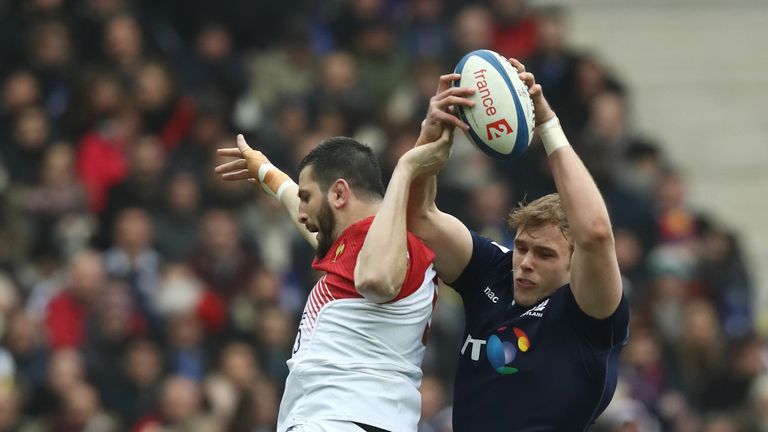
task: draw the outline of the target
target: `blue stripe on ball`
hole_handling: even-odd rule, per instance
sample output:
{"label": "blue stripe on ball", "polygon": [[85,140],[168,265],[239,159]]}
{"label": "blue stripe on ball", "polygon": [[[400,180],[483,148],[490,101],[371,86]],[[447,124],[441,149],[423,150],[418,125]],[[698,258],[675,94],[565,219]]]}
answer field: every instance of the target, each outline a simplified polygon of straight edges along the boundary
{"label": "blue stripe on ball", "polygon": [[[511,159],[517,157],[517,143],[516,143],[512,153],[508,154],[502,153],[494,150],[485,144],[481,137],[471,128],[464,134],[468,134],[470,140],[475,146],[477,148],[490,157],[498,159]],[[465,65],[469,58],[476,55],[481,56],[480,54],[487,50],[476,50],[465,55],[458,63],[454,71],[456,73],[461,75]],[[463,107],[459,105],[457,112],[460,118],[465,124],[469,124]],[[461,79],[454,81],[454,87],[458,87],[461,86]],[[501,74],[506,78],[506,73],[504,72]],[[497,61],[495,65],[499,65]],[[507,82],[508,86],[511,83]]]}
{"label": "blue stripe on ball", "polygon": [[528,144],[528,126],[525,122],[526,118],[520,101],[511,80],[502,64],[498,60],[492,51],[485,50],[478,50],[473,53],[489,62],[492,66],[498,70],[506,83],[514,99],[517,116],[517,134],[514,147],[510,157],[516,157],[521,155],[526,151]]}

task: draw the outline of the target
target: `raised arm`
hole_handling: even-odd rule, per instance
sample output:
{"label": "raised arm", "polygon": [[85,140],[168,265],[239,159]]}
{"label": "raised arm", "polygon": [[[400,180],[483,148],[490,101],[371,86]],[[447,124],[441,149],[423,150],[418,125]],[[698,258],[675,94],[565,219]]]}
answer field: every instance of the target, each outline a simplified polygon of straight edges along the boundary
{"label": "raised arm", "polygon": [[[472,253],[472,240],[469,231],[463,223],[452,215],[440,211],[435,204],[437,184],[437,173],[416,177],[411,184],[407,223],[408,229],[424,241],[436,254],[435,267],[439,277],[445,282],[450,284],[458,278],[468,263]],[[422,130],[416,144],[418,146],[437,139],[445,129],[457,127],[465,131],[469,127],[452,113],[450,106],[461,105],[471,106],[473,102],[465,97],[475,92],[471,88],[451,87],[452,82],[460,78],[457,73],[440,76],[437,92],[431,99],[426,117],[422,124]]]}
{"label": "raised arm", "polygon": [[527,83],[535,107],[537,128],[548,156],[548,160],[566,217],[570,226],[570,233],[575,246],[571,263],[571,288],[577,303],[584,313],[595,318],[605,318],[614,313],[621,299],[622,289],[619,269],[615,251],[614,240],[608,212],[604,201],[594,181],[581,160],[570,145],[562,130],[559,121],[545,99],[540,85],[535,83],[534,75],[525,71],[525,67],[518,60],[510,59],[511,64],[520,72],[520,78]]}
{"label": "raised arm", "polygon": [[220,165],[215,168],[215,172],[221,175],[222,179],[229,181],[245,180],[260,185],[264,192],[280,201],[290,216],[291,221],[300,233],[313,248],[317,249],[316,234],[308,231],[305,226],[298,221],[298,211],[299,201],[297,184],[286,174],[270,163],[268,159],[262,152],[252,149],[240,133],[237,137],[237,148],[226,148],[216,150],[219,155],[238,158],[237,159]]}
{"label": "raised arm", "polygon": [[381,205],[372,223],[358,257],[354,275],[356,289],[368,299],[377,302],[387,302],[398,295],[406,277],[408,263],[407,251],[406,211],[409,198],[409,189],[414,178],[433,174],[443,166],[448,159],[451,143],[451,129],[446,128],[436,141],[411,149],[401,157],[394,171]]}

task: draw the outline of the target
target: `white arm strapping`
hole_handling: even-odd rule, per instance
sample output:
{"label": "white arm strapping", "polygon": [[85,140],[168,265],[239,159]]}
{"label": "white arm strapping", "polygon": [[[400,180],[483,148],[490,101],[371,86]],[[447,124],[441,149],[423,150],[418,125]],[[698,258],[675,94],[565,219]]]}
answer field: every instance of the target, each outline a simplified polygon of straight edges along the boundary
{"label": "white arm strapping", "polygon": [[547,155],[548,156],[558,149],[570,145],[566,136],[565,135],[557,116],[555,116],[535,128],[540,136]]}

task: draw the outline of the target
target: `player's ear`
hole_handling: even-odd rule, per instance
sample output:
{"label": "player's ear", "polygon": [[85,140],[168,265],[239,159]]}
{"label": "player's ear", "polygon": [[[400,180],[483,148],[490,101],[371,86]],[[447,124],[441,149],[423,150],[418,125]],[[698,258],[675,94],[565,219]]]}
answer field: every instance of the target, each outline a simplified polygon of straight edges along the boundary
{"label": "player's ear", "polygon": [[351,190],[349,185],[347,181],[343,179],[339,178],[334,182],[329,190],[328,196],[331,206],[337,209],[343,207],[347,203],[350,198],[351,194]]}

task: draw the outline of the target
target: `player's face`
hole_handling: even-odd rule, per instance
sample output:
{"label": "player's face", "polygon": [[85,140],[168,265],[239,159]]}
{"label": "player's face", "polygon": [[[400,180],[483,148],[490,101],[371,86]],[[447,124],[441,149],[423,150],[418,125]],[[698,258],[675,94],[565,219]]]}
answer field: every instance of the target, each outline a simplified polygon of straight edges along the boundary
{"label": "player's face", "polygon": [[568,282],[570,277],[570,266],[571,252],[569,242],[555,225],[545,225],[540,227],[522,229],[518,229],[515,241],[513,259],[514,298],[516,303],[525,306],[533,306],[543,298],[551,295],[554,291]]}
{"label": "player's face", "polygon": [[313,167],[310,165],[303,169],[299,176],[299,189],[298,194],[300,199],[298,213],[298,219],[311,233],[317,233],[318,248],[316,252],[318,257],[323,258],[335,240],[334,235],[336,223],[335,218],[327,198],[327,194],[322,191],[320,185],[314,180],[313,173]]}

